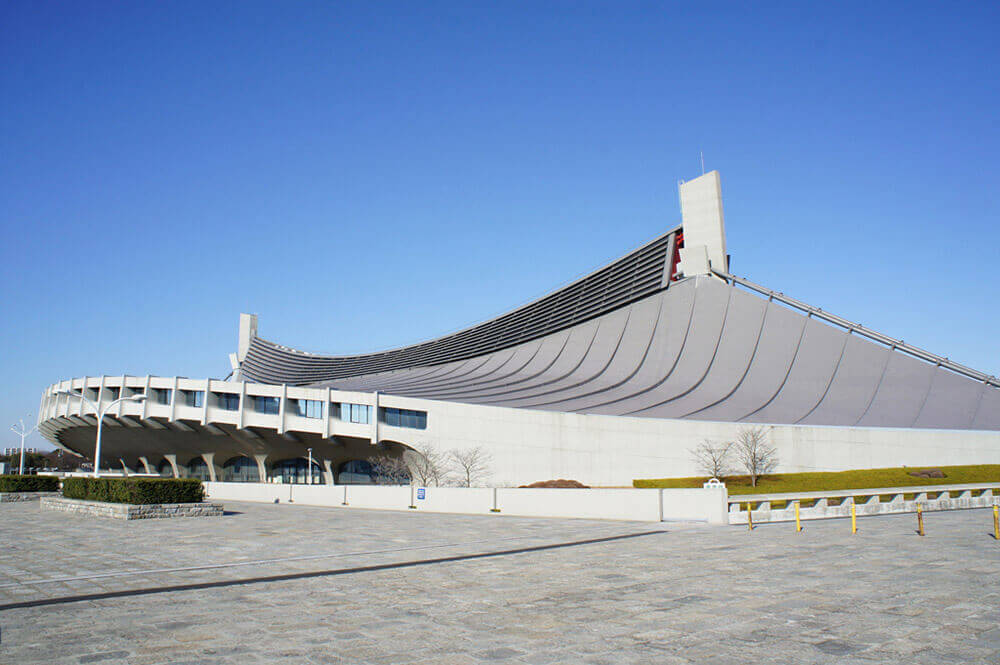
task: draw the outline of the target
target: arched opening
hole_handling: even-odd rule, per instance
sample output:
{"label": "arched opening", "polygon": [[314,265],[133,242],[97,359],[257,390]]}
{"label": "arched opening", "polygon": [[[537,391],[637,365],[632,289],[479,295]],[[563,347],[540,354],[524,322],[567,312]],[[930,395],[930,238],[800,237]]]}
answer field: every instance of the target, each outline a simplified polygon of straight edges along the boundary
{"label": "arched opening", "polygon": [[385,457],[374,461],[364,460],[350,460],[340,465],[338,469],[336,483],[345,485],[360,484],[407,485],[410,481],[410,473],[401,459]]}
{"label": "arched opening", "polygon": [[170,462],[165,459],[161,461],[157,467],[157,471],[161,477],[168,478],[174,478],[173,468],[170,463]]}
{"label": "arched opening", "polygon": [[[287,484],[307,484],[309,480],[308,460],[304,458],[295,458],[275,462],[271,467],[271,477],[273,482]],[[322,469],[314,459],[312,466],[312,484],[324,484],[324,479]]]}
{"label": "arched opening", "polygon": [[192,459],[187,466],[187,477],[193,478],[197,478],[203,481],[210,481],[210,473],[207,465],[202,457],[199,456]]}
{"label": "arched opening", "polygon": [[258,466],[254,459],[246,456],[238,456],[230,459],[223,465],[222,472],[222,481],[227,482],[261,482]]}

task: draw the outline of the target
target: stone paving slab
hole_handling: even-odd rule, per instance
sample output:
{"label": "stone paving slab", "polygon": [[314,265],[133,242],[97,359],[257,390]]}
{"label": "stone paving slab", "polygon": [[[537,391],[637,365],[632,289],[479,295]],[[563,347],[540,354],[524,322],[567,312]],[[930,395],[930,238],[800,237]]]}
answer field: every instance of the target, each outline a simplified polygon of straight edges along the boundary
{"label": "stone paving slab", "polygon": [[[406,513],[262,504],[226,504],[233,514],[213,520],[154,520],[130,523],[40,512],[36,503],[0,507],[0,604],[108,591],[124,593],[119,597],[0,611],[0,663],[532,663],[1000,663],[1000,543],[993,541],[989,509],[925,515],[927,537],[916,536],[913,515],[860,518],[858,535],[850,535],[849,519],[809,523],[800,535],[784,523],[747,529],[668,524],[649,536],[417,566],[398,567],[421,559],[489,553],[649,531],[650,524]],[[196,582],[228,582],[269,575],[326,571],[374,564],[396,566],[374,571],[133,596],[134,590]],[[153,573],[137,571],[242,562],[253,566]],[[29,581],[137,570],[102,578],[33,584]]]}

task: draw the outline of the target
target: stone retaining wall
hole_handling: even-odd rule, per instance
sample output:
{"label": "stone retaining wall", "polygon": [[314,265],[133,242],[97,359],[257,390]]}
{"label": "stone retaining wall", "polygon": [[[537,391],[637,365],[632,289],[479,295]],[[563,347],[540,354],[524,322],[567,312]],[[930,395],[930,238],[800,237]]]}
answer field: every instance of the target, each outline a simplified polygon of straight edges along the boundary
{"label": "stone retaining wall", "polygon": [[52,491],[48,492],[42,491],[36,491],[34,492],[0,492],[0,503],[31,501],[36,501],[43,497],[59,497],[59,491]]}
{"label": "stone retaining wall", "polygon": [[41,508],[77,514],[128,520],[185,517],[206,517],[223,515],[223,505],[218,503],[187,503],[139,505],[69,499],[61,497],[46,496],[41,499]]}

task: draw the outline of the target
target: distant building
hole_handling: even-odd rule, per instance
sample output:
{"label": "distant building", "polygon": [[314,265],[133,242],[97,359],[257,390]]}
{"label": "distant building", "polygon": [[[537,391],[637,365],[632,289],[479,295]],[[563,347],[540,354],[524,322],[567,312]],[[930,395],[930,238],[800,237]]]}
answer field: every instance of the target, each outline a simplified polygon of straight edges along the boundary
{"label": "distant building", "polygon": [[[20,447],[9,447],[4,449],[3,455],[5,456],[20,455],[21,451]],[[24,451],[26,455],[27,454],[33,454],[38,453],[38,449],[33,447],[25,447]]]}
{"label": "distant building", "polygon": [[[108,414],[103,431],[103,466],[217,480],[305,482],[311,455],[313,480],[329,484],[370,483],[377,479],[371,460],[431,446],[444,450],[484,447],[492,458],[492,483],[511,484],[568,477],[593,485],[629,485],[634,478],[697,475],[690,451],[705,440],[730,441],[746,426],[764,426],[781,459],[779,471],[811,471],[908,465],[1000,463],[1000,384],[996,378],[919,349],[730,274],[719,175],[714,171],[680,186],[682,223],[619,259],[535,301],[486,322],[431,341],[377,353],[348,356],[317,355],[258,337],[256,315],[242,314],[231,380],[118,376],[86,377],[58,382],[44,391],[39,426],[45,437],[60,447],[92,455],[96,422],[92,402],[107,404],[121,396],[146,394],[145,402],[119,404]],[[850,251],[850,242],[828,228],[829,244],[816,251]],[[81,389],[88,402],[58,392]],[[396,297],[408,298],[404,283]]]}

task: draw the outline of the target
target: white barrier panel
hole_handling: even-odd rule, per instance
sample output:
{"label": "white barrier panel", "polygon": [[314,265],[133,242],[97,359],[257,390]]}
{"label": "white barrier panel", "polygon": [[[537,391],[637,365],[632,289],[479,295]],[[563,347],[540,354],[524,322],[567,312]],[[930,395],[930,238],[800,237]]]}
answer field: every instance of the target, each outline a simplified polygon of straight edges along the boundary
{"label": "white barrier panel", "polygon": [[702,521],[714,524],[728,524],[726,489],[624,489],[469,488],[350,485],[346,486],[205,482],[206,491],[211,499],[223,501],[275,502],[309,505],[473,514],[490,514],[494,512],[513,516],[603,519],[659,522],[663,520]]}
{"label": "white barrier panel", "polygon": [[498,490],[498,503],[503,514],[523,516],[582,518],[652,521],[660,521],[659,489],[600,489],[504,488]]}

